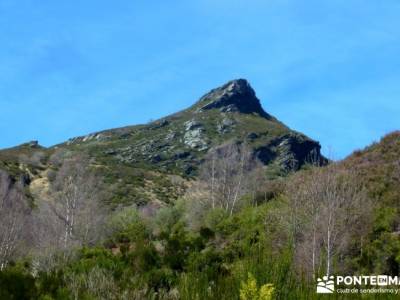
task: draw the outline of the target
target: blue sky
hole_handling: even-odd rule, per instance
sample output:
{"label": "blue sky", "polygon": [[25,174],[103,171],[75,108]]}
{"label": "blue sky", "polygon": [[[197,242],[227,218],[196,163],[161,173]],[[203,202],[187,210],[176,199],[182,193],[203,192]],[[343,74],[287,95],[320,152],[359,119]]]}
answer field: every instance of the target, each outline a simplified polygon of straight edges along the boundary
{"label": "blue sky", "polygon": [[108,128],[147,122],[189,106],[208,90],[234,78],[245,78],[249,80],[266,110],[291,127],[321,142],[325,154],[332,151],[335,158],[341,158],[377,140],[383,135],[400,127],[400,2],[396,0],[329,0],[259,0],[124,1],[0,0],[0,149],[35,139],[47,147],[72,137]]}

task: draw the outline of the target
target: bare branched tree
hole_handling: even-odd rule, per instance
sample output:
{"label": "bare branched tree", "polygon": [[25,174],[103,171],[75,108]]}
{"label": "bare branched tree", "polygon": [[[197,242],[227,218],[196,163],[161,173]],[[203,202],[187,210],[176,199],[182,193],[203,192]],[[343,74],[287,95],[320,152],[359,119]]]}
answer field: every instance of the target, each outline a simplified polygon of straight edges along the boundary
{"label": "bare branched tree", "polygon": [[104,233],[104,229],[106,216],[106,209],[102,202],[103,194],[100,188],[101,184],[100,178],[92,173],[85,157],[75,157],[64,160],[56,174],[52,186],[50,199],[41,201],[37,215],[37,228],[39,240],[39,248],[52,252],[62,251],[66,254],[76,247],[86,245],[93,245],[101,238]]}
{"label": "bare branched tree", "polygon": [[199,180],[191,186],[186,197],[192,200],[192,209],[196,211],[195,214],[208,209],[222,209],[231,215],[241,205],[240,201],[243,196],[252,190],[256,175],[260,175],[262,173],[254,171],[258,168],[261,168],[259,163],[253,156],[250,150],[245,145],[235,144],[227,144],[211,150],[207,156],[201,168]]}
{"label": "bare branched tree", "polygon": [[22,191],[22,187],[20,182],[13,182],[10,177],[6,172],[0,170],[0,270],[6,267],[11,259],[15,256],[18,244],[22,242],[25,233],[24,230],[29,218],[29,207]]}
{"label": "bare branched tree", "polygon": [[315,168],[306,174],[295,175],[288,187],[287,193],[290,200],[291,214],[291,227],[294,249],[303,267],[311,272],[313,276],[317,276],[323,265],[327,275],[332,273],[333,259],[346,251],[352,236],[366,234],[366,225],[370,213],[371,207],[362,185],[358,182],[356,174],[350,171],[341,170],[336,164],[332,164],[328,167],[322,168]]}

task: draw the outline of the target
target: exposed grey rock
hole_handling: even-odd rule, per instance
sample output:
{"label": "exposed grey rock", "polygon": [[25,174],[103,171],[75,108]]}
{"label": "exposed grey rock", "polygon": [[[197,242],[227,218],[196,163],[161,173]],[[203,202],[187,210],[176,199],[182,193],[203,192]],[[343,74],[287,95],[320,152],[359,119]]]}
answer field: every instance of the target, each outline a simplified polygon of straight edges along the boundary
{"label": "exposed grey rock", "polygon": [[222,125],[226,127],[230,127],[234,125],[235,125],[235,121],[229,118],[224,118],[222,121]]}
{"label": "exposed grey rock", "polygon": [[72,138],[67,141],[67,145],[74,144],[82,142],[86,142],[94,140],[99,141],[105,140],[109,138],[110,137],[102,133],[93,133],[91,134],[90,134],[83,136]]}
{"label": "exposed grey rock", "polygon": [[203,137],[202,134],[204,129],[200,128],[195,128],[195,129],[187,131],[184,135],[184,144],[193,149],[196,149],[200,151],[206,150],[208,147],[207,143]]}
{"label": "exposed grey rock", "polygon": [[140,150],[143,155],[144,155],[149,152],[151,151],[152,147],[152,143],[146,143],[148,144],[143,144],[145,145],[141,146]]}
{"label": "exposed grey rock", "polygon": [[266,165],[274,161],[285,169],[297,170],[306,163],[315,163],[323,166],[327,161],[320,153],[320,149],[321,147],[319,143],[310,139],[303,135],[298,133],[290,133],[272,140],[271,142],[263,146],[259,147],[254,151],[257,158]]}
{"label": "exposed grey rock", "polygon": [[184,124],[186,133],[185,131],[183,138],[183,143],[189,147],[193,149],[196,149],[200,151],[205,150],[208,148],[207,143],[204,138],[203,135],[204,129],[201,123],[193,119],[192,120],[186,121]]}
{"label": "exposed grey rock", "polygon": [[237,106],[233,105],[235,104],[229,104],[231,105],[224,106],[219,109],[221,113],[228,112],[238,112],[240,111]]}
{"label": "exposed grey rock", "polygon": [[221,122],[221,123],[217,125],[217,131],[222,134],[227,133],[231,131],[233,126],[235,125],[235,121],[229,118],[225,117]]}
{"label": "exposed grey rock", "polygon": [[195,120],[190,120],[184,123],[185,126],[185,129],[186,131],[191,130],[202,127],[202,124],[199,122]]}
{"label": "exposed grey rock", "polygon": [[229,82],[221,87],[211,91],[199,100],[200,107],[198,111],[205,111],[211,109],[220,109],[221,112],[237,112],[249,114],[254,113],[266,118],[271,119],[272,117],[264,111],[254,91],[245,79],[237,79]]}
{"label": "exposed grey rock", "polygon": [[166,135],[165,139],[166,141],[170,141],[174,139],[175,139],[176,135],[176,133],[174,132],[170,132]]}

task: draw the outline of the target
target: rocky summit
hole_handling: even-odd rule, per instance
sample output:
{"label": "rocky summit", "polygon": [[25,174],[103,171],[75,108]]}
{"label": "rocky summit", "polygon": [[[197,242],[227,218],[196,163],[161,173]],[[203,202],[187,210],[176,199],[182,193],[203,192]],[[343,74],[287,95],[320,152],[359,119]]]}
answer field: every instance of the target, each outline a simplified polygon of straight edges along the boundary
{"label": "rocky summit", "polygon": [[255,92],[246,79],[239,79],[238,80],[234,80],[227,83],[221,87],[214,89],[202,97],[199,101],[198,105],[200,106],[199,110],[201,111],[219,108],[221,112],[225,112],[254,113],[265,118],[271,118],[271,116],[264,111],[260,103],[260,101],[256,96]]}
{"label": "rocky summit", "polygon": [[[73,138],[61,144],[46,149],[38,146],[36,141],[11,149],[0,151],[0,168],[11,168],[16,173],[29,169],[29,164],[19,165],[21,152],[25,158],[34,155],[40,158],[40,171],[29,170],[30,177],[45,176],[47,168],[51,168],[51,160],[47,160],[52,154],[65,150],[71,155],[86,154],[98,169],[103,171],[118,192],[116,202],[125,202],[145,203],[150,199],[158,199],[165,196],[171,198],[171,194],[178,195],[179,191],[175,189],[176,185],[170,183],[170,176],[177,176],[183,178],[196,176],[198,169],[208,152],[214,148],[227,143],[246,144],[271,173],[281,176],[292,170],[297,170],[308,162],[323,164],[327,160],[320,154],[320,144],[301,133],[294,131],[264,110],[255,92],[246,79],[236,79],[208,92],[190,107],[180,112],[146,124],[113,129]],[[136,199],[126,199],[127,195],[135,195]],[[39,151],[42,155],[34,154]]]}

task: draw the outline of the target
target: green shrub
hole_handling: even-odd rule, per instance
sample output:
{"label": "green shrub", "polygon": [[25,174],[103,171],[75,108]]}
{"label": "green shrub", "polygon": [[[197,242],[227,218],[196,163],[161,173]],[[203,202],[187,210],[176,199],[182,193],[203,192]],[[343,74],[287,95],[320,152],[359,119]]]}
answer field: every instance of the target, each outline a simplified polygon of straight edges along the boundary
{"label": "green shrub", "polygon": [[31,275],[20,269],[11,267],[0,272],[0,300],[11,300],[38,299],[38,292],[37,288],[35,284],[35,279]]}
{"label": "green shrub", "polygon": [[241,283],[240,296],[240,300],[271,300],[274,292],[274,288],[272,284],[267,284],[263,285],[260,287],[257,286],[257,282],[253,275],[249,272],[247,281]]}

